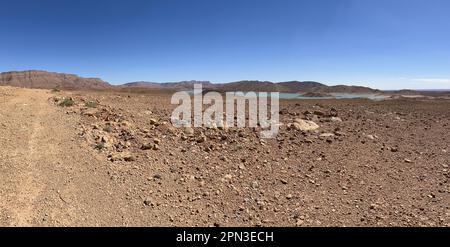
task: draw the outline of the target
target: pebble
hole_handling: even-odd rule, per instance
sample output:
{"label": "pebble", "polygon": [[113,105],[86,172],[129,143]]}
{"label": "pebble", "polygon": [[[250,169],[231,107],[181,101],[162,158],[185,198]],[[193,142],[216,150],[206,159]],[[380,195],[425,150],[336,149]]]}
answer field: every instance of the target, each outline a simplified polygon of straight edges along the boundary
{"label": "pebble", "polygon": [[190,136],[194,135],[194,131],[193,128],[189,127],[185,127],[184,129],[184,133],[189,136]]}
{"label": "pebble", "polygon": [[367,135],[366,137],[371,140],[375,140],[376,139],[374,135]]}
{"label": "pebble", "polygon": [[330,120],[332,122],[343,122],[343,120],[341,118],[337,117],[331,117]]}

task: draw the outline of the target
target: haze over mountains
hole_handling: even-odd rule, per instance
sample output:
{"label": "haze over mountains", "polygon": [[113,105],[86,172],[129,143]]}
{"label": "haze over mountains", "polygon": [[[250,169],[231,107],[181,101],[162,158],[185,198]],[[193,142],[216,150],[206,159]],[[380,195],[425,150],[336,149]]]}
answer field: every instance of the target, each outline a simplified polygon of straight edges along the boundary
{"label": "haze over mountains", "polygon": [[45,89],[52,89],[56,88],[60,89],[77,90],[96,90],[116,88],[133,88],[156,89],[179,90],[192,90],[195,84],[202,83],[204,90],[231,91],[249,91],[272,92],[295,93],[377,93],[382,92],[378,90],[360,86],[348,86],[344,85],[330,86],[317,82],[309,81],[298,81],[280,82],[276,83],[267,81],[241,81],[217,84],[206,81],[189,81],[160,83],[143,81],[127,83],[122,85],[114,86],[98,78],[85,78],[71,74],[57,73],[38,70],[31,70],[29,71],[17,71],[0,73],[0,85]]}

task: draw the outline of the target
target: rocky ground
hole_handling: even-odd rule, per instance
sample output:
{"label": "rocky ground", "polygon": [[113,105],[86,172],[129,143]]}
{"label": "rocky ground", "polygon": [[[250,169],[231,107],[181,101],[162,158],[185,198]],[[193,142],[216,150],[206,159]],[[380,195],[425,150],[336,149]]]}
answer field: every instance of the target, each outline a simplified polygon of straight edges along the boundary
{"label": "rocky ground", "polygon": [[110,92],[59,92],[6,88],[0,88],[0,134],[1,180],[0,225],[7,225],[211,226],[450,226],[450,187],[449,181],[450,149],[450,100],[402,99],[381,101],[359,100],[324,100],[282,101],[280,108],[282,127],[276,139],[259,139],[259,129],[213,128],[177,129],[170,124],[170,117],[175,105],[170,105],[170,94],[160,92],[141,94]]}

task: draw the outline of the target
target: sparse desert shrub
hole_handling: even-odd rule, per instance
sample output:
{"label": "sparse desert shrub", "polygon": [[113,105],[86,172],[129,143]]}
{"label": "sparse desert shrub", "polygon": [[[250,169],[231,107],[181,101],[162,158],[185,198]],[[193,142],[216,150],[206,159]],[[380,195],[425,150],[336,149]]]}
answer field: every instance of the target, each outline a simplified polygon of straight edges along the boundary
{"label": "sparse desert shrub", "polygon": [[85,103],[85,106],[89,108],[96,108],[98,104],[96,104],[98,103],[93,101],[89,101]]}
{"label": "sparse desert shrub", "polygon": [[112,131],[112,127],[110,125],[106,125],[108,126],[105,126],[103,130],[106,132],[111,133]]}
{"label": "sparse desert shrub", "polygon": [[69,98],[65,98],[64,100],[59,103],[59,106],[64,107],[70,107],[74,105],[75,103],[73,99]]}
{"label": "sparse desert shrub", "polygon": [[61,90],[57,88],[55,88],[50,91],[54,93],[61,92]]}

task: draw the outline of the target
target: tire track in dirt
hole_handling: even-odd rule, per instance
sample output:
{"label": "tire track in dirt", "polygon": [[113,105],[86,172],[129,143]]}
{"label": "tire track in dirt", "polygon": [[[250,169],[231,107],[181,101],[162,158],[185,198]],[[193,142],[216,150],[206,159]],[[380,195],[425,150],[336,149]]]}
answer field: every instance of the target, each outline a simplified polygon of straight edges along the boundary
{"label": "tire track in dirt", "polygon": [[[48,101],[52,95],[47,91],[12,88],[10,96],[1,96],[0,107],[0,136],[0,199],[0,226],[107,226],[128,224],[125,219],[133,216],[124,217],[125,202],[118,196],[124,193],[112,183],[107,173],[107,167],[104,162],[96,158],[95,154],[84,148],[76,137],[77,119],[69,116]],[[5,89],[0,87],[0,92]]]}
{"label": "tire track in dirt", "polygon": [[[18,189],[16,201],[18,202],[17,207],[14,208],[15,220],[12,225],[19,226],[27,226],[31,223],[33,215],[33,208],[35,200],[43,188],[43,185],[38,180],[40,174],[36,166],[37,154],[36,150],[39,143],[38,135],[43,128],[41,121],[43,112],[42,104],[32,104],[28,111],[35,111],[35,114],[30,115],[32,119],[27,119],[32,122],[31,126],[32,132],[28,142],[26,159],[24,165],[24,169],[20,175],[22,181]],[[36,99],[32,97],[29,99],[34,103]],[[29,106],[25,102],[23,106]]]}

